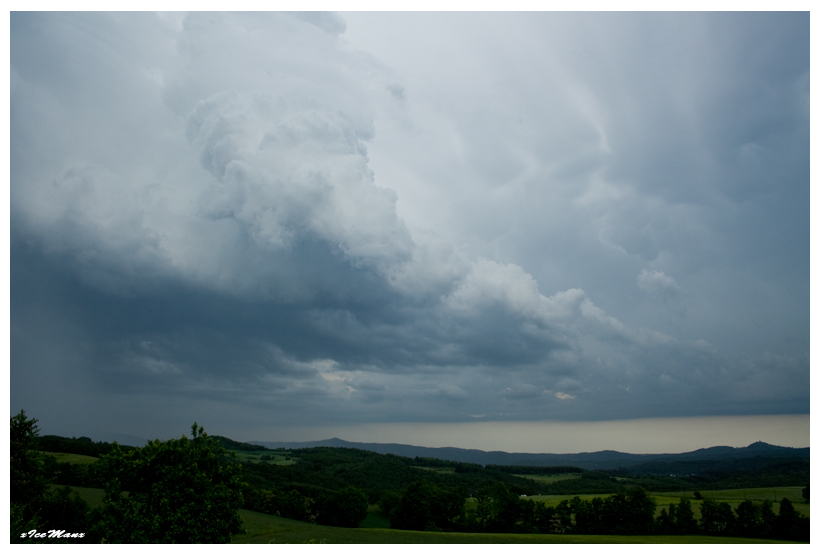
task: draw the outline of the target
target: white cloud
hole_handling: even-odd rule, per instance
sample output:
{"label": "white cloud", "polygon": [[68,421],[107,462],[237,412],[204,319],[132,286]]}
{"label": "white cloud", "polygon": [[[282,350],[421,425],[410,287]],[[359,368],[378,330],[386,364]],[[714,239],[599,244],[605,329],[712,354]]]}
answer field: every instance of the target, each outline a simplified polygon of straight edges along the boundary
{"label": "white cloud", "polygon": [[650,271],[643,269],[639,274],[637,278],[637,284],[640,289],[651,295],[666,297],[672,296],[679,293],[681,289],[673,278],[660,271]]}

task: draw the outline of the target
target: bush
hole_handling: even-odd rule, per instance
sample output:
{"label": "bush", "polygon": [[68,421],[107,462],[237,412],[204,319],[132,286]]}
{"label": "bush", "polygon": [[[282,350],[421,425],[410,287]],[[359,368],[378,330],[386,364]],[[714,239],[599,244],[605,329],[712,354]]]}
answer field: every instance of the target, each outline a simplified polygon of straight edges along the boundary
{"label": "bush", "polygon": [[242,522],[237,510],[242,504],[240,465],[225,460],[225,450],[195,423],[192,427],[192,440],[185,437],[164,442],[157,440],[140,449],[124,452],[117,447],[109,454],[101,457],[96,470],[107,483],[103,505],[92,512],[94,520],[93,530],[110,543],[229,543],[232,534],[240,533]]}
{"label": "bush", "polygon": [[317,504],[317,517],[316,522],[323,525],[347,527],[354,528],[358,527],[360,522],[367,516],[368,500],[365,493],[351,485],[341,490],[336,490],[321,496]]}

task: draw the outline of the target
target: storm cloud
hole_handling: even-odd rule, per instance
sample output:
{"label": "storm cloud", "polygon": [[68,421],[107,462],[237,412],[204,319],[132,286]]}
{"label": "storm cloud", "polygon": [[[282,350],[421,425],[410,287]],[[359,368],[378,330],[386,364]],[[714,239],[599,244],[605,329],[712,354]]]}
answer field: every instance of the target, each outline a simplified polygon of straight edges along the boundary
{"label": "storm cloud", "polygon": [[11,23],[11,407],[77,429],[176,428],[210,417],[253,427],[329,423],[585,420],[724,415],[799,414],[809,411],[809,14],[296,14],[12,13]]}

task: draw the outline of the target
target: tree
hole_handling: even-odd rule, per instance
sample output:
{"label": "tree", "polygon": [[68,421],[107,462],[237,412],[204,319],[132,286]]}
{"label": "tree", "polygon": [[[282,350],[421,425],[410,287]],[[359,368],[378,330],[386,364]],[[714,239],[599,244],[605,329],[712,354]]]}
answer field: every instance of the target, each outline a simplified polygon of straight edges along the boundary
{"label": "tree", "polygon": [[367,517],[368,497],[359,489],[351,485],[343,489],[333,491],[321,497],[317,504],[318,513],[316,522],[323,525],[347,527],[354,528],[358,527],[360,522]]}
{"label": "tree", "polygon": [[422,480],[411,484],[404,493],[399,503],[391,510],[390,515],[391,528],[411,530],[436,530],[446,526],[453,525],[456,520],[463,517],[466,492],[461,489],[443,489],[426,480]]}
{"label": "tree", "polygon": [[654,526],[654,519],[655,503],[642,487],[634,487],[624,492],[620,492],[605,499],[601,507],[601,528],[604,533],[621,535],[636,534],[651,534]]}
{"label": "tree", "polygon": [[387,517],[389,517],[390,513],[395,506],[398,505],[401,500],[402,495],[400,492],[393,490],[387,490],[382,495],[378,503],[379,506],[383,514]]}
{"label": "tree", "polygon": [[771,538],[775,531],[776,522],[777,518],[772,508],[772,504],[771,500],[765,499],[760,509],[760,536],[764,538]]}
{"label": "tree", "polygon": [[505,484],[498,482],[481,490],[477,496],[477,506],[476,513],[480,530],[488,532],[516,532],[518,526],[523,522],[521,500],[519,496],[510,491]]}
{"label": "tree", "polygon": [[34,442],[39,432],[36,419],[27,419],[24,409],[18,414],[10,419],[10,502],[24,505],[41,497],[46,492],[47,484],[43,469],[42,455],[34,449]]}
{"label": "tree", "polygon": [[[585,501],[581,501],[577,496],[572,500],[573,513],[575,517],[575,532],[582,534],[599,534],[603,533],[602,526],[603,500],[599,497],[594,497],[591,502]],[[662,516],[667,512],[662,511]]]}
{"label": "tree", "polygon": [[179,439],[162,442],[157,440],[140,449],[123,452],[118,446],[98,461],[98,472],[107,482],[103,505],[92,512],[95,521],[94,529],[110,543],[228,543],[232,535],[240,532],[242,522],[237,510],[242,504],[240,466],[226,459],[225,450],[194,422],[190,439],[184,436]]}
{"label": "tree", "polygon": [[[656,520],[656,532],[659,534],[674,534],[674,516],[665,509],[661,509],[660,513]],[[674,505],[670,505],[670,511],[674,510]]]}
{"label": "tree", "polygon": [[11,513],[11,542],[28,541],[20,538],[21,534],[40,527],[39,514],[47,487],[42,464],[41,454],[33,449],[34,441],[38,434],[37,420],[27,418],[23,409],[19,414],[10,418],[10,491]]}
{"label": "tree", "polygon": [[676,511],[675,521],[675,529],[677,534],[693,534],[697,532],[697,525],[691,505],[690,501],[686,498],[680,498]]}
{"label": "tree", "polygon": [[710,499],[705,499],[701,506],[701,527],[704,532],[708,534],[723,535],[733,535],[736,521],[734,513],[728,503],[716,502]]}
{"label": "tree", "polygon": [[781,499],[779,513],[776,519],[774,527],[775,537],[786,540],[805,541],[809,541],[809,535],[810,531],[808,518],[796,512],[790,500],[785,497]]}
{"label": "tree", "polygon": [[49,490],[49,481],[44,464],[44,456],[34,449],[39,430],[37,426],[37,419],[28,419],[22,409],[19,414],[10,418],[10,471],[11,541],[24,543],[66,541],[60,537],[32,538],[34,534],[51,535],[49,531],[67,531],[69,535],[82,536],[72,538],[72,541],[93,541],[87,531],[87,520],[88,506],[79,498],[78,494],[67,487]]}
{"label": "tree", "polygon": [[736,509],[737,517],[736,526],[738,534],[745,537],[758,537],[761,533],[762,520],[760,514],[760,508],[749,500],[744,500]]}

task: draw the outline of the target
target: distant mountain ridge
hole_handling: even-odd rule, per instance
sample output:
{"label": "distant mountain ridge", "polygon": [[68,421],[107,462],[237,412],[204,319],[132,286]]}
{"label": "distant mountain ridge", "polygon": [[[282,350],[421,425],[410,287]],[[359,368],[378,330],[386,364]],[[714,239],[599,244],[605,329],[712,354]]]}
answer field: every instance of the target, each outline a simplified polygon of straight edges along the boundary
{"label": "distant mountain ridge", "polygon": [[647,463],[667,462],[672,463],[687,461],[707,461],[721,459],[739,459],[756,457],[777,458],[810,458],[810,448],[793,448],[773,445],[762,442],[756,442],[745,447],[716,446],[678,454],[633,454],[608,450],[595,452],[567,454],[533,453],[511,453],[500,451],[487,452],[482,450],[447,447],[436,448],[401,444],[387,444],[350,442],[336,438],[326,440],[306,442],[270,442],[254,441],[249,443],[275,449],[279,448],[290,449],[321,447],[334,447],[360,449],[383,454],[392,454],[407,457],[427,457],[451,461],[466,462],[484,465],[552,466],[573,466],[588,470],[611,470],[631,467]]}

